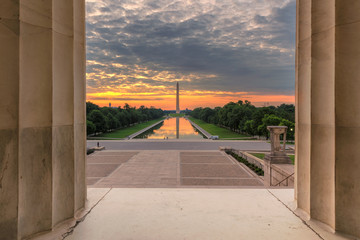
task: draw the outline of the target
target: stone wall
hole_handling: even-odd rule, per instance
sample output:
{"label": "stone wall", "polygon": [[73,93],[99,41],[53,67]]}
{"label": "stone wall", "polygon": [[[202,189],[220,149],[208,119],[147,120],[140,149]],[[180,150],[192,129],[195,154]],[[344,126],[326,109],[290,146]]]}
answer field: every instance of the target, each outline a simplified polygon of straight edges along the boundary
{"label": "stone wall", "polygon": [[249,162],[264,170],[264,179],[266,186],[294,187],[294,165],[290,164],[274,164],[268,165],[267,162],[259,158],[258,158],[247,152],[225,147],[220,149],[224,151],[229,150],[235,153]]}
{"label": "stone wall", "polygon": [[270,176],[271,182],[269,183],[269,187],[270,186],[294,187],[294,165],[286,164],[273,164],[271,165],[270,174],[271,178]]}

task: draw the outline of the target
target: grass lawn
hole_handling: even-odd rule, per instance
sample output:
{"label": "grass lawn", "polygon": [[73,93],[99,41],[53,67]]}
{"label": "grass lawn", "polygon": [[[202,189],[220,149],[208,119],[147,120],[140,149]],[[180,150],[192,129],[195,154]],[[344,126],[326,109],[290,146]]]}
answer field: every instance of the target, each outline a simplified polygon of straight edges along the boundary
{"label": "grass lawn", "polygon": [[178,114],[176,113],[172,113],[168,115],[171,117],[183,117],[186,115],[183,113]]}
{"label": "grass lawn", "polygon": [[[264,159],[265,155],[264,153],[249,153],[252,155],[258,158],[263,159]],[[288,154],[288,155],[290,158],[293,164],[294,164],[295,159],[295,155],[291,154]]]}
{"label": "grass lawn", "polygon": [[295,159],[295,155],[290,155],[289,153],[288,157],[289,156],[293,163],[294,165]]}
{"label": "grass lawn", "polygon": [[252,155],[258,158],[263,159],[264,159],[265,155],[264,153],[249,153]]}
{"label": "grass lawn", "polygon": [[210,133],[211,135],[215,135],[219,136],[220,139],[232,138],[237,139],[235,138],[239,138],[250,137],[248,136],[236,133],[224,128],[219,127],[213,124],[207,123],[199,119],[196,119],[192,117],[189,117],[189,119],[202,128],[206,131]]}
{"label": "grass lawn", "polygon": [[163,119],[164,118],[158,118],[160,119],[150,120],[150,121],[134,125],[134,126],[129,127],[113,131],[113,132],[102,134],[91,138],[91,139],[95,139],[98,137],[102,139],[107,138],[124,138],[143,129],[156,123]]}

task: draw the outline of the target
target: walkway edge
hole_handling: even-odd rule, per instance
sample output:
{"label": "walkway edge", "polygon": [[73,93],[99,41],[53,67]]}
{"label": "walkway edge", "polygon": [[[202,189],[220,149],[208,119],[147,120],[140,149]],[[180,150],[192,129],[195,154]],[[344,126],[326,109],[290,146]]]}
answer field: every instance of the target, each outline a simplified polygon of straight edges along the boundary
{"label": "walkway edge", "polygon": [[209,139],[211,139],[212,135],[206,131],[198,125],[191,121],[189,118],[185,117],[196,129],[200,131],[203,135]]}
{"label": "walkway edge", "polygon": [[154,124],[139,131],[128,136],[129,137],[124,138],[124,140],[128,140],[132,139],[137,136],[146,131],[158,125],[163,122],[164,122],[165,119],[164,119],[162,120],[161,120],[158,122]]}

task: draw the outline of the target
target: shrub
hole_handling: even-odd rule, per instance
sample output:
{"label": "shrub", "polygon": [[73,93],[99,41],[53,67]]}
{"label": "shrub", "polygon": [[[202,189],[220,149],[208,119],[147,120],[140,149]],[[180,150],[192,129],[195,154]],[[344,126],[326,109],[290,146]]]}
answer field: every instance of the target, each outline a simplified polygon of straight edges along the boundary
{"label": "shrub", "polygon": [[247,160],[241,157],[233,152],[229,150],[228,150],[225,152],[235,158],[238,162],[240,162],[244,164],[254,172],[258,175],[260,176],[264,176],[264,171],[260,168],[253,164],[248,162]]}
{"label": "shrub", "polygon": [[87,155],[88,155],[94,152],[96,150],[89,148],[87,148]]}

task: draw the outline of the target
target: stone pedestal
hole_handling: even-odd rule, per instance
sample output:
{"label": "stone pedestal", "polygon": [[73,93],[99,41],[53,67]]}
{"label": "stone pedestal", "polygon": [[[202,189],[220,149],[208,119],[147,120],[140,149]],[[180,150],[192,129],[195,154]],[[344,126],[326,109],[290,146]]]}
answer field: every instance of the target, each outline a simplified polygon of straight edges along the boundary
{"label": "stone pedestal", "polygon": [[[292,163],[290,158],[286,155],[285,151],[286,141],[286,135],[287,127],[285,126],[269,126],[266,128],[270,131],[271,147],[271,152],[270,154],[266,154],[264,160],[270,163],[267,164],[290,164]],[[281,146],[280,141],[280,135],[283,135],[283,143]]]}

